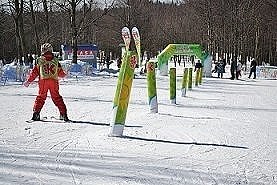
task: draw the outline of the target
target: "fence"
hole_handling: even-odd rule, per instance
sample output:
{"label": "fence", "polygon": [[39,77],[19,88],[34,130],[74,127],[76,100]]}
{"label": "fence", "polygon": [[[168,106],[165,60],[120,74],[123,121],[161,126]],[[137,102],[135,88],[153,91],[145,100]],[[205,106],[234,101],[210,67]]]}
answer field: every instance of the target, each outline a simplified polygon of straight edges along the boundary
{"label": "fence", "polygon": [[275,66],[261,66],[257,67],[257,74],[258,78],[263,79],[277,79],[277,67]]}
{"label": "fence", "polygon": [[[7,64],[9,65],[5,65],[0,68],[0,81],[1,85],[5,85],[8,83],[14,82],[18,82],[22,83],[25,81],[31,70],[32,69],[28,66],[21,65]],[[72,77],[76,78],[82,76],[90,76],[94,75],[97,70],[98,69],[93,68],[92,65],[81,63],[83,64],[73,64],[66,62],[61,62],[61,64],[64,70],[69,75],[66,77]]]}
{"label": "fence", "polygon": [[6,85],[7,82],[21,82],[23,83],[28,75],[30,71],[30,67],[29,66],[19,65],[7,64],[9,65],[5,65],[0,68],[0,79],[1,85]]}

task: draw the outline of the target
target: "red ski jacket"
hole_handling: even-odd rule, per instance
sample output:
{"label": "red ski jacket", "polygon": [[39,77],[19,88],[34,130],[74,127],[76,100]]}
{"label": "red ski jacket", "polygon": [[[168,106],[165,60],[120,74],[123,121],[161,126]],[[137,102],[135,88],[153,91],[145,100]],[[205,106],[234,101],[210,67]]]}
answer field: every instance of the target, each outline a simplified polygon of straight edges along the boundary
{"label": "red ski jacket", "polygon": [[63,70],[60,63],[59,62],[56,58],[54,58],[53,54],[49,52],[48,52],[39,58],[37,63],[32,70],[27,80],[29,82],[35,81],[36,77],[39,77],[39,81],[42,79],[46,80],[47,79],[51,79],[58,80],[58,77],[62,78],[66,76],[66,74]]}

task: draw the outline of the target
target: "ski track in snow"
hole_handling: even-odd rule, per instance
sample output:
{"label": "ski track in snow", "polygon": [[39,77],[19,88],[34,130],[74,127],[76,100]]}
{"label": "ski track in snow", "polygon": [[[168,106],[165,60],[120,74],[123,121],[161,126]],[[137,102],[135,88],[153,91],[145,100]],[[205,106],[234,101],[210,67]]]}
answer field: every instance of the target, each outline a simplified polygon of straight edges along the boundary
{"label": "ski track in snow", "polygon": [[[68,79],[61,81],[60,89],[68,109],[69,117],[78,123],[55,123],[37,122],[26,124],[31,115],[32,105],[37,92],[37,85],[32,83],[28,89],[17,85],[0,86],[0,105],[1,109],[0,128],[0,184],[56,184],[139,185],[220,184],[276,184],[277,122],[276,116],[277,110],[277,80],[235,80],[211,78],[205,78],[203,84],[188,91],[186,97],[180,97],[180,76],[177,80],[177,105],[169,104],[169,82],[168,77],[157,77],[157,90],[159,106],[159,114],[150,114],[148,108],[146,78],[142,77],[134,79],[123,138],[108,137],[109,125],[111,119],[112,103],[117,81],[116,77],[94,76],[96,77],[81,77],[77,79]],[[57,109],[48,97],[41,114],[48,117],[59,115]]]}

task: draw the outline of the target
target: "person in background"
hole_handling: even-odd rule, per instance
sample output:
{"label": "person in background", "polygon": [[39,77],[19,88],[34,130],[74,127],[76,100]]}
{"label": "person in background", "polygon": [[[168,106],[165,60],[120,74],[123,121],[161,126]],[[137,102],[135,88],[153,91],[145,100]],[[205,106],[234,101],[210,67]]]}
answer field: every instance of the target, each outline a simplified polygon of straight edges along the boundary
{"label": "person in background", "polygon": [[195,67],[194,72],[195,72],[201,68],[203,67],[203,66],[200,60],[199,59],[195,65]]}
{"label": "person in background", "polygon": [[58,77],[64,78],[66,75],[61,66],[58,60],[54,57],[53,53],[53,49],[52,44],[46,43],[41,46],[41,56],[38,60],[37,64],[35,65],[26,81],[22,84],[26,87],[28,87],[32,81],[39,77],[38,86],[39,84],[39,91],[34,104],[33,109],[33,113],[32,120],[36,121],[40,121],[40,112],[45,102],[47,96],[48,90],[54,103],[58,107],[60,114],[60,119],[65,121],[69,121],[67,114],[67,109],[62,97],[59,92],[59,84]]}
{"label": "person in background", "polygon": [[212,69],[212,73],[217,73],[218,64],[219,63],[215,61],[214,64],[214,68]]}
{"label": "person in background", "polygon": [[241,61],[239,61],[237,62],[236,75],[236,79],[239,79],[239,77],[243,76],[241,75],[242,65]]}
{"label": "person in background", "polygon": [[33,65],[34,59],[32,55],[33,54],[28,54],[28,60],[30,68],[33,68]]}
{"label": "person in background", "polygon": [[121,57],[118,57],[117,60],[117,66],[119,70],[121,67],[122,62],[121,59],[122,61]]}
{"label": "person in background", "polygon": [[217,68],[218,78],[223,78],[223,74],[225,71],[224,63],[223,60],[220,60],[217,64]]}
{"label": "person in background", "polygon": [[229,79],[234,80],[236,76],[235,74],[237,69],[237,65],[235,60],[233,59],[232,58],[230,71],[231,73],[231,78]]}
{"label": "person in background", "polygon": [[108,52],[107,51],[107,55],[105,61],[106,59],[106,64],[108,70],[111,63],[110,60],[110,56]]}
{"label": "person in background", "polygon": [[255,60],[254,59],[251,61],[250,68],[250,73],[248,78],[251,78],[253,72],[254,76],[253,79],[256,79],[256,70],[257,64]]}

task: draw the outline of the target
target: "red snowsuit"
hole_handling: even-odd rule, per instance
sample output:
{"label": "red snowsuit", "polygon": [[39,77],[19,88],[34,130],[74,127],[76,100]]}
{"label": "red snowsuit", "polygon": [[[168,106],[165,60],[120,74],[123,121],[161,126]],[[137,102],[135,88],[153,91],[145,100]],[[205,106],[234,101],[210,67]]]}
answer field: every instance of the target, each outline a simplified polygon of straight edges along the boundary
{"label": "red snowsuit", "polygon": [[58,77],[62,78],[66,75],[61,66],[59,62],[53,55],[51,52],[46,52],[44,55],[39,58],[37,63],[32,70],[27,80],[29,83],[35,80],[38,75],[39,78],[39,82],[38,80],[39,87],[39,91],[34,104],[33,111],[36,112],[40,112],[44,104],[47,97],[48,89],[50,93],[52,99],[54,103],[58,108],[61,114],[63,115],[67,113],[67,110],[62,97],[59,93],[59,86]]}

